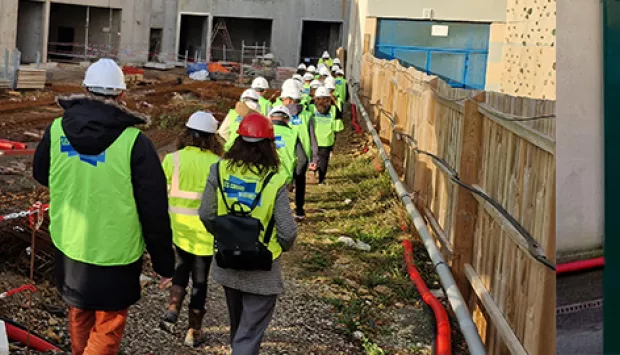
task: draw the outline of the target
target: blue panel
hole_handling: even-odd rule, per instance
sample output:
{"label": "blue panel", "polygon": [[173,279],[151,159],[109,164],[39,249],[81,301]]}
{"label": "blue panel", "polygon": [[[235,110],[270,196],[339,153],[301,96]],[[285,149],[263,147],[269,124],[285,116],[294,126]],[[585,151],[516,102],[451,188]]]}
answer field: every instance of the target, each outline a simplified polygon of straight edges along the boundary
{"label": "blue panel", "polygon": [[[441,77],[455,87],[462,87],[484,89],[486,74],[486,64],[488,53],[490,28],[490,24],[478,23],[405,20],[379,19],[375,47],[375,57],[383,59],[399,59],[404,66],[413,66],[419,69]],[[449,35],[445,37],[432,37],[432,25],[449,25]]]}

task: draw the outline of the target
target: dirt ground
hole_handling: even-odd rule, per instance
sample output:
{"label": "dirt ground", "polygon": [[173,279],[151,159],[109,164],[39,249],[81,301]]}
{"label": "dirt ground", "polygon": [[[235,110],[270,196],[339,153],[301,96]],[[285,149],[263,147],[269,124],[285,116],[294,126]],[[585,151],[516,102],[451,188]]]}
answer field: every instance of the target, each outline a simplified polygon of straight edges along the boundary
{"label": "dirt ground", "polygon": [[[407,220],[387,176],[376,171],[371,162],[376,153],[364,138],[347,130],[339,139],[326,186],[309,185],[307,210],[309,218],[300,225],[300,234],[294,250],[283,257],[287,292],[279,301],[274,319],[263,345],[264,354],[431,354],[434,337],[434,321],[431,312],[411,285],[403,268],[401,241],[405,236],[402,222]],[[167,72],[147,71],[145,77],[150,84],[131,87],[126,98],[127,106],[152,117],[152,124],[144,130],[161,152],[168,151],[186,118],[197,109],[211,110],[221,120],[233,106],[244,89],[230,84],[210,82],[191,82],[178,70]],[[179,328],[174,335],[159,330],[157,324],[167,297],[166,292],[159,290],[147,262],[144,273],[142,300],[131,309],[122,350],[122,354],[230,354],[227,344],[228,320],[221,287],[213,282],[209,285],[208,315],[205,323],[207,338],[204,346],[192,350],[181,345],[187,316],[182,313]],[[52,84],[44,90],[27,92],[15,97],[0,90],[0,138],[28,142],[34,147],[45,129],[62,111],[55,103],[55,96],[81,92],[80,82],[84,69],[64,66],[49,71]],[[45,224],[37,235],[39,247],[35,264],[35,282],[38,288],[31,313],[25,306],[26,295],[19,295],[0,301],[0,316],[11,318],[25,325],[30,317],[34,331],[66,348],[69,343],[65,307],[55,291],[53,280],[53,249],[44,247],[49,237]],[[48,202],[48,193],[31,179],[31,156],[21,157],[0,157],[0,215],[27,209],[35,201]],[[27,219],[0,224],[0,292],[28,283],[30,230]],[[416,262],[430,289],[439,288],[433,268],[422,246],[416,242]],[[338,243],[337,239],[344,235],[371,245],[371,252],[359,251]],[[454,354],[467,354],[460,332],[454,330]],[[453,319],[453,330],[458,325]]]}

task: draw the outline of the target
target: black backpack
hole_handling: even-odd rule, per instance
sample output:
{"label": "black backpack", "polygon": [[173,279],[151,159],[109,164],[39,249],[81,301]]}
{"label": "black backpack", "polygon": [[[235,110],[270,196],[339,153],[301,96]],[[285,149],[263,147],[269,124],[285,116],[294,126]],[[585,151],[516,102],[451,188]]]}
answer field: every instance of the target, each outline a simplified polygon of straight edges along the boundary
{"label": "black backpack", "polygon": [[[257,270],[270,271],[272,267],[272,254],[267,247],[270,241],[275,222],[274,217],[270,218],[266,231],[260,220],[251,216],[252,211],[256,208],[261,198],[262,193],[275,173],[270,173],[265,179],[251,206],[249,211],[244,211],[243,206],[236,200],[230,207],[222,188],[218,162],[216,168],[217,172],[218,188],[220,192],[228,213],[224,215],[218,216],[213,219],[213,227],[216,251],[215,258],[218,266],[225,269],[229,269],[250,271]],[[262,230],[265,230],[265,238],[263,242],[259,241]]]}

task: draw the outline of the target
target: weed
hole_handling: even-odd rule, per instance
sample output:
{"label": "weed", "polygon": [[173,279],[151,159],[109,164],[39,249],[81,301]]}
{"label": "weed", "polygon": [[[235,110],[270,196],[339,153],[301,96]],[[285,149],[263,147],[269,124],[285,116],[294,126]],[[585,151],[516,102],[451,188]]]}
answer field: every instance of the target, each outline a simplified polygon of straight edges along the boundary
{"label": "weed", "polygon": [[318,251],[315,251],[313,255],[309,258],[305,259],[304,262],[306,266],[309,271],[314,272],[321,271],[331,266],[332,262],[330,258]]}

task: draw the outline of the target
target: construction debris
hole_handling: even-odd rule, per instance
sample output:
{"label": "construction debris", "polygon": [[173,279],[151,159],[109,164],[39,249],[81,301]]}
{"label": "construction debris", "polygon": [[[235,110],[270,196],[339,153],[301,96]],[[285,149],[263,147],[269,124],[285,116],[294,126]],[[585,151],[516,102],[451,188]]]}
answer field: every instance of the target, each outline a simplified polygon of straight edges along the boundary
{"label": "construction debris", "polygon": [[16,89],[41,89],[45,87],[46,79],[46,74],[48,72],[44,69],[37,69],[33,68],[23,67],[17,71],[17,76]]}

